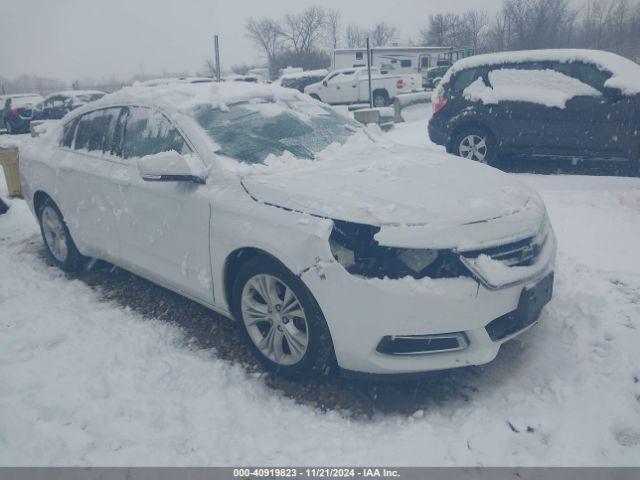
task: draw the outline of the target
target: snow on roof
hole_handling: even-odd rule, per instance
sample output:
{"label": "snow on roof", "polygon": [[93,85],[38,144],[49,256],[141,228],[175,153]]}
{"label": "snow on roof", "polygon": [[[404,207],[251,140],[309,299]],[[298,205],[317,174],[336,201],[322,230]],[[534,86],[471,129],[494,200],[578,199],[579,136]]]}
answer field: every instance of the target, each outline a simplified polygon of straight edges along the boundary
{"label": "snow on roof", "polygon": [[49,98],[55,96],[62,96],[75,97],[83,95],[95,95],[99,94],[104,95],[107,93],[103,91],[93,90],[69,90],[67,91],[63,91],[55,92],[50,94],[45,98]]}
{"label": "snow on roof", "polygon": [[[372,47],[371,50],[374,51],[431,51],[437,50],[448,51],[450,50],[453,51],[453,47],[447,46],[380,46],[378,47]],[[335,53],[348,52],[357,52],[366,51],[366,47],[361,47],[359,48],[351,48],[335,49],[334,51]]]}
{"label": "snow on roof", "polygon": [[329,73],[327,69],[318,69],[316,70],[311,70],[295,72],[288,73],[284,73],[280,78],[281,80],[284,79],[290,80],[308,77],[325,76]]}
{"label": "snow on roof", "polygon": [[289,89],[272,84],[241,82],[182,83],[160,85],[152,87],[137,85],[126,87],[116,92],[106,95],[91,106],[119,103],[140,102],[163,106],[183,112],[187,112],[200,105],[216,105],[223,108],[227,105],[257,99],[266,99],[274,101],[291,100],[301,100],[311,101],[308,97],[293,89]]}
{"label": "snow on roof", "polygon": [[605,82],[605,86],[619,89],[624,93],[630,95],[640,94],[640,66],[632,61],[614,53],[596,50],[578,49],[547,49],[543,50],[534,50],[516,51],[477,55],[458,60],[448,71],[444,77],[442,83],[447,83],[454,74],[462,70],[488,65],[495,65],[505,63],[520,63],[532,61],[558,61],[564,63],[579,61],[592,64],[601,69],[609,72],[613,75]]}

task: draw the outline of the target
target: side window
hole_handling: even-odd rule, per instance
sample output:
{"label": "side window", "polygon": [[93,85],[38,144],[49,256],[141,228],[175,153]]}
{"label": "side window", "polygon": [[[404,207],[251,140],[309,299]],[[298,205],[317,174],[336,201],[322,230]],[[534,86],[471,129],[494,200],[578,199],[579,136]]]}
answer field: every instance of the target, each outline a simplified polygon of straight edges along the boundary
{"label": "side window", "polygon": [[425,56],[423,58],[422,56],[420,60],[421,64],[421,68],[428,68],[429,66],[429,57]]}
{"label": "side window", "polygon": [[356,52],[356,60],[363,60],[363,52]]}
{"label": "side window", "polygon": [[406,68],[408,68],[412,66],[412,61],[410,60],[401,60],[400,63],[401,67]]}
{"label": "side window", "polygon": [[70,148],[73,146],[73,142],[78,122],[78,119],[74,119],[64,125],[62,139],[60,145],[63,147]]}
{"label": "side window", "polygon": [[112,141],[116,123],[121,109],[119,108],[110,108],[93,111],[84,115],[79,119],[75,136],[74,149],[79,150],[84,150],[96,152],[110,152],[112,148]]}
{"label": "side window", "polygon": [[[559,63],[554,65],[553,68],[581,81],[582,82],[600,91],[604,91],[604,85],[606,81],[610,77],[609,73],[599,70],[596,66],[580,62],[575,62],[566,64]],[[559,70],[561,69],[566,71]]]}
{"label": "side window", "polygon": [[131,107],[127,117],[122,148],[122,157],[127,158],[140,157],[173,150],[179,153],[185,153],[188,149],[183,137],[165,116],[158,112],[148,108],[138,107]]}
{"label": "side window", "polygon": [[472,68],[472,69],[463,70],[457,74],[453,83],[453,87],[452,87],[455,92],[461,92],[472,83],[480,76],[480,70]]}

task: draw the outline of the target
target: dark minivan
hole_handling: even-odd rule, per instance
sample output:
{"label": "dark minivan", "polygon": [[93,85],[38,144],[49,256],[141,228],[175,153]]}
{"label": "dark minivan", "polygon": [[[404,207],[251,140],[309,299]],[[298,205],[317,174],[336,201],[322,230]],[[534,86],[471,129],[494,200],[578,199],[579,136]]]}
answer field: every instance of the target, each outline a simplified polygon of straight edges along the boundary
{"label": "dark minivan", "polygon": [[470,57],[455,63],[445,76],[434,94],[434,114],[428,125],[429,136],[434,143],[445,146],[450,153],[489,164],[502,154],[578,158],[631,160],[636,169],[640,164],[640,65],[610,52],[566,49],[507,52]]}

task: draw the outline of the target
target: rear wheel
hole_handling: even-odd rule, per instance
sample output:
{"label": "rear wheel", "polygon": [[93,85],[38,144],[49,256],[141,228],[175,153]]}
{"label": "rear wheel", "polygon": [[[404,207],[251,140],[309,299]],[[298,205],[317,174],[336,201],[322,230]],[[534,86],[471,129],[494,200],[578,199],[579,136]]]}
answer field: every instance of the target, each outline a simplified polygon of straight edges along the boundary
{"label": "rear wheel", "polygon": [[465,127],[456,137],[453,143],[452,153],[464,158],[486,164],[490,164],[496,160],[497,156],[497,145],[493,137],[489,131],[482,127],[478,126],[472,126],[470,127]]}
{"label": "rear wheel", "polygon": [[389,104],[389,100],[388,95],[384,92],[374,92],[373,95],[373,105],[375,108],[379,108],[387,106]]}
{"label": "rear wheel", "polygon": [[333,347],[329,331],[321,311],[307,287],[294,275],[278,262],[267,257],[260,256],[248,261],[239,271],[234,284],[232,302],[232,307],[235,318],[239,321],[243,336],[249,348],[265,369],[289,378],[303,378],[317,375],[325,371],[334,360]]}
{"label": "rear wheel", "polygon": [[51,199],[47,199],[39,206],[38,213],[38,218],[43,239],[48,253],[53,261],[58,267],[67,272],[79,270],[83,263],[84,258],[79,252],[75,244],[72,239],[63,217],[59,209]]}

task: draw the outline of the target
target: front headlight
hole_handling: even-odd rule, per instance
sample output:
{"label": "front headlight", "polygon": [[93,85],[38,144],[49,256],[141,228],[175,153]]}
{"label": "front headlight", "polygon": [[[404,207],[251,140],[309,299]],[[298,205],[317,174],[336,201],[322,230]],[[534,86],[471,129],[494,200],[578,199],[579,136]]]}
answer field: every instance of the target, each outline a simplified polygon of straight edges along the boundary
{"label": "front headlight", "polygon": [[329,241],[331,252],[335,260],[343,266],[349,273],[369,278],[388,278],[395,279],[410,276],[416,278],[430,277],[434,278],[455,277],[464,273],[463,268],[457,258],[452,252],[427,249],[410,249],[381,246],[374,239],[375,234],[379,231],[379,227],[334,220],[334,226]]}
{"label": "front headlight", "polygon": [[545,216],[541,225],[533,239],[532,243],[539,247],[543,246],[547,239],[551,226],[548,216],[545,211]]}

